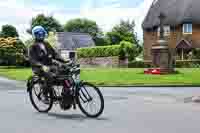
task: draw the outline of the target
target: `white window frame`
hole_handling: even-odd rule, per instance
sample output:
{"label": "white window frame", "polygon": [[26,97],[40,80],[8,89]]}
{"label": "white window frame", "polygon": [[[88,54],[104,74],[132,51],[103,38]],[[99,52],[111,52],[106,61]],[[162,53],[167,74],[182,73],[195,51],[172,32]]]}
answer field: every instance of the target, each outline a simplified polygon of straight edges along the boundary
{"label": "white window frame", "polygon": [[[193,26],[192,23],[186,23],[186,24],[183,24],[183,34],[192,34],[193,31]],[[190,29],[190,28],[192,28]],[[191,26],[191,27],[190,27]]]}
{"label": "white window frame", "polygon": [[[164,26],[164,36],[170,36],[171,30],[170,26],[169,25],[165,25],[167,26]],[[158,32],[158,36],[160,36],[160,27],[158,27],[157,32]]]}

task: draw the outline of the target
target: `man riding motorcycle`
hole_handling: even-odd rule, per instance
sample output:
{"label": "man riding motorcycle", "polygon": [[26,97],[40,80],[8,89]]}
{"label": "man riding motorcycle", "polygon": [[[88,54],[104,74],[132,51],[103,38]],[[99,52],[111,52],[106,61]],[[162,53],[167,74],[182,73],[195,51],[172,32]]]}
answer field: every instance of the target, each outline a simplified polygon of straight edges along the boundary
{"label": "man riding motorcycle", "polygon": [[[45,41],[45,37],[47,36],[47,33],[45,29],[41,26],[37,26],[32,29],[32,35],[34,39],[34,42],[32,46],[30,46],[29,51],[29,60],[31,64],[33,73],[37,75],[45,78],[47,82],[45,87],[44,85],[42,89],[46,90],[50,88],[51,88],[51,84],[55,77],[55,73],[51,72],[50,69],[53,64],[53,60],[60,61],[58,62],[65,63],[69,63],[69,60],[64,60],[53,48],[49,43]],[[46,100],[48,103],[48,99],[46,95]],[[45,95],[47,93],[43,94]],[[43,91],[45,92],[47,91]]]}

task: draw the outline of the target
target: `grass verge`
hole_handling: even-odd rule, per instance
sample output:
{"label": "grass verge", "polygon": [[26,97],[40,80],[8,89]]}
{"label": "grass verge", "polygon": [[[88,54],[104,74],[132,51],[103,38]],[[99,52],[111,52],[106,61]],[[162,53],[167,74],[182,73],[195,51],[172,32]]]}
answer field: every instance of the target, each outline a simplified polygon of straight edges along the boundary
{"label": "grass verge", "polygon": [[[189,69],[190,68],[176,69],[180,72],[179,73],[170,75],[147,75],[143,74],[143,69],[137,68],[139,69],[117,69],[119,68],[114,69],[110,69],[106,68],[107,69],[97,68],[93,68],[89,69],[84,68],[81,72],[81,79],[95,84],[97,85],[106,86],[161,86],[159,85],[166,86],[171,86],[188,85],[192,85],[196,86],[200,85],[200,69],[195,68]],[[7,78],[21,81],[25,81],[32,73],[30,68],[17,68],[13,67],[9,68],[5,67],[0,67],[0,76],[7,77]]]}

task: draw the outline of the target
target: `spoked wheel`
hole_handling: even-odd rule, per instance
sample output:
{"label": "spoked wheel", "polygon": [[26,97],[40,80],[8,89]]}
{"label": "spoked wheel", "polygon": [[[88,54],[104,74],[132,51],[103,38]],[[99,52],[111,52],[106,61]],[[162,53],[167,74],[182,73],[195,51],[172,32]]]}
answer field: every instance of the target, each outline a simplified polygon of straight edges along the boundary
{"label": "spoked wheel", "polygon": [[79,95],[78,94],[77,102],[81,111],[87,116],[93,118],[99,117],[103,112],[104,108],[104,99],[102,94],[99,89],[95,86],[89,83],[83,83],[81,87],[80,87],[78,91]]}
{"label": "spoked wheel", "polygon": [[42,84],[38,82],[36,83],[32,86],[32,87],[29,92],[30,100],[34,108],[38,111],[42,113],[46,113],[52,108],[53,104],[53,95],[51,91],[49,91],[45,93],[44,94],[44,89],[42,89]]}

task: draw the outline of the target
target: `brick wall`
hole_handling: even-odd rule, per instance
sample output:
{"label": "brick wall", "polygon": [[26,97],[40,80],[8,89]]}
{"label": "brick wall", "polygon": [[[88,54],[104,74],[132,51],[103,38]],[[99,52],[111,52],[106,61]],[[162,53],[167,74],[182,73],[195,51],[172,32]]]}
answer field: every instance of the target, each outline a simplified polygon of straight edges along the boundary
{"label": "brick wall", "polygon": [[156,43],[157,37],[157,32],[144,32],[144,38],[143,36],[144,42],[144,59],[147,60],[151,60],[152,59],[151,56],[151,50],[152,46]]}
{"label": "brick wall", "polygon": [[[191,42],[193,48],[200,48],[200,25],[197,25],[193,24],[193,33],[191,34],[183,34],[182,31],[182,25],[177,26],[172,28],[171,31],[170,35],[167,37],[166,38],[167,41],[170,49],[175,49],[179,41],[181,41],[181,39],[185,39]],[[156,44],[158,39],[159,39],[158,36],[157,31],[152,31],[150,32],[144,31],[144,37],[143,35],[144,41],[144,60],[147,61],[151,60],[152,58],[151,54],[151,50],[152,46]]]}

